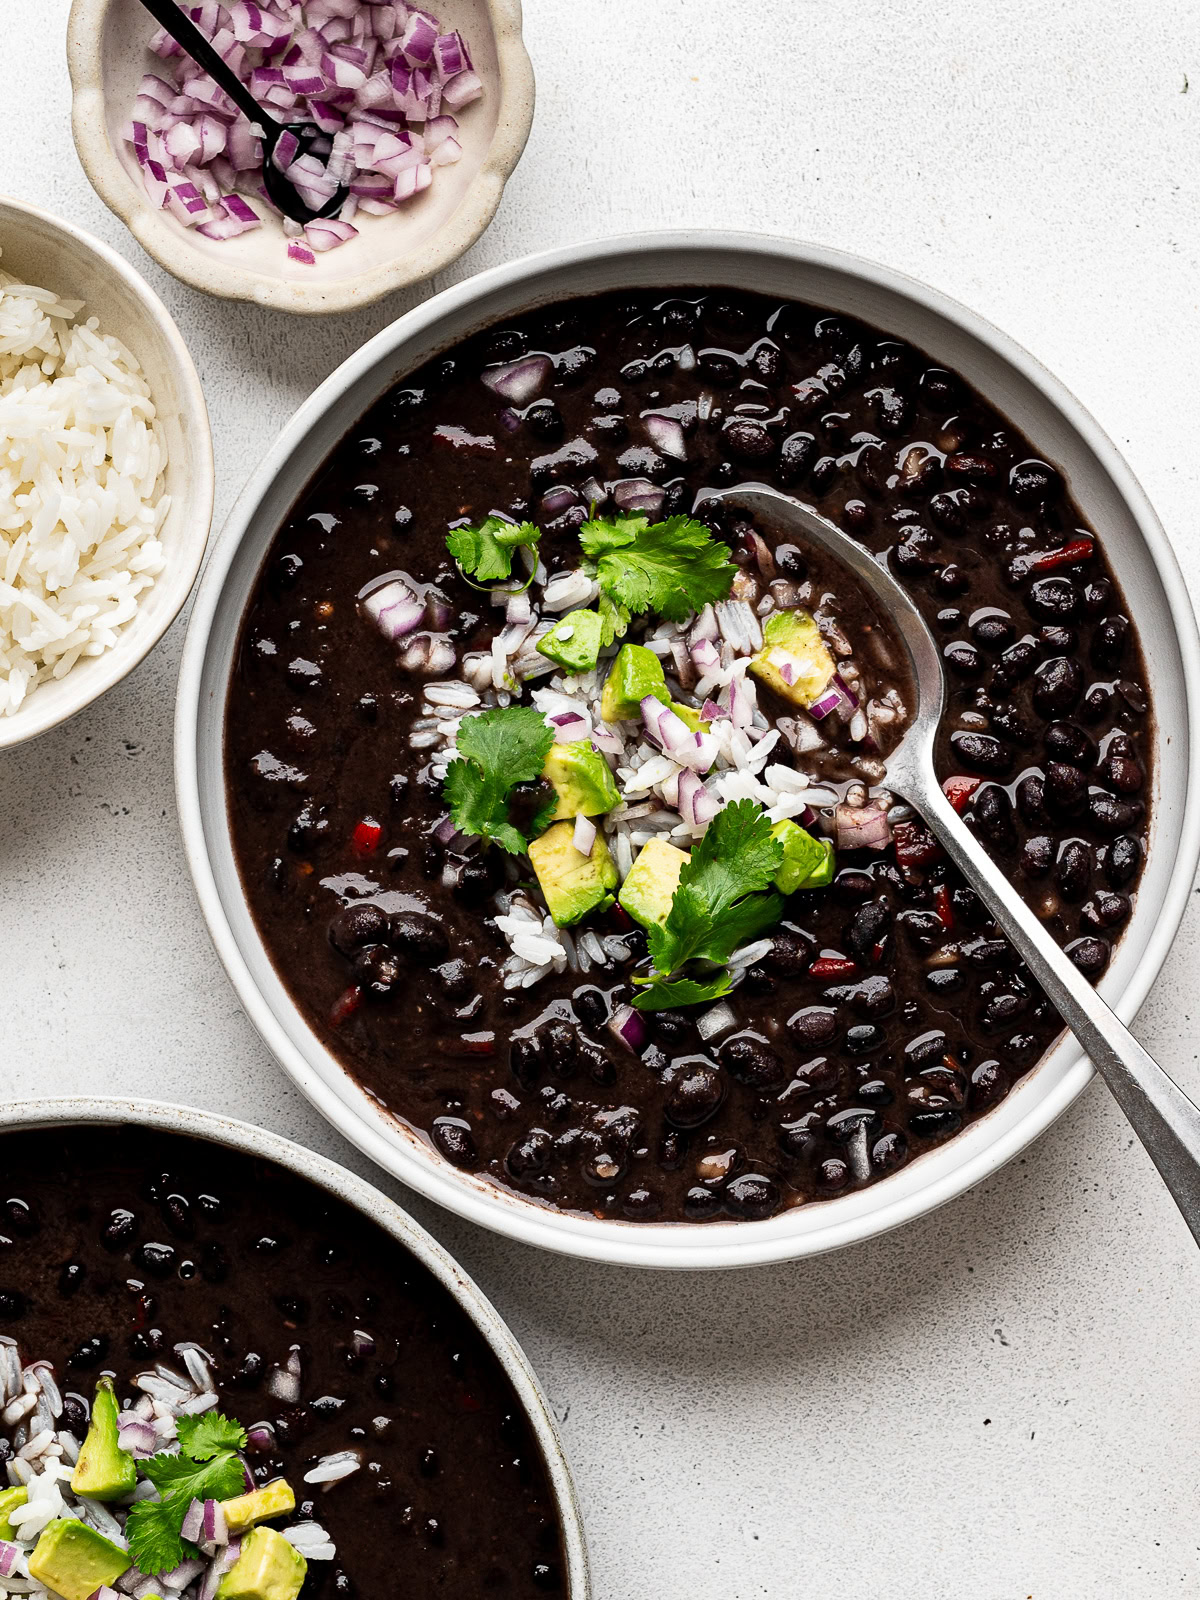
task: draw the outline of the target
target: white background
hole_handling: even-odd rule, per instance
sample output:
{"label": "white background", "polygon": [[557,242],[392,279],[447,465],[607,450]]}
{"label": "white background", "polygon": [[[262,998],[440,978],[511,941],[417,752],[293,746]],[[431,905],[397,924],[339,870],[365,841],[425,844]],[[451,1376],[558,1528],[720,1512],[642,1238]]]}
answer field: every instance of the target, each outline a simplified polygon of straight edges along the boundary
{"label": "white background", "polygon": [[[1195,1246],[1099,1084],[1038,1145],[979,1190],[900,1234],[822,1261],[737,1275],[660,1277],[575,1265],[488,1237],[414,1199],[412,1206],[479,1279],[522,1338],[560,1416],[590,1535],[598,1600],[817,1600],[1153,1600],[1200,1593],[1200,1279]],[[527,35],[540,91],[534,133],[491,231],[436,287],[540,247],[653,225],[733,225],[806,237],[879,258],[961,298],[1033,349],[1092,409],[1140,474],[1200,594],[1200,19],[1184,0],[528,0]],[[203,931],[180,849],[172,795],[171,725],[181,623],[136,676],[70,725],[0,757],[0,1096],[117,1091],[207,1105],[268,1125],[365,1170],[282,1077],[239,1009]],[[245,475],[291,411],[348,353],[420,297],[409,293],[350,317],[299,320],[201,296],[150,263],[88,188],[69,139],[64,0],[0,0],[0,187],[100,233],[145,274],[177,317],[206,385],[217,449],[219,525]],[[1193,909],[1137,1029],[1166,1065],[1197,1093],[1199,912]]]}

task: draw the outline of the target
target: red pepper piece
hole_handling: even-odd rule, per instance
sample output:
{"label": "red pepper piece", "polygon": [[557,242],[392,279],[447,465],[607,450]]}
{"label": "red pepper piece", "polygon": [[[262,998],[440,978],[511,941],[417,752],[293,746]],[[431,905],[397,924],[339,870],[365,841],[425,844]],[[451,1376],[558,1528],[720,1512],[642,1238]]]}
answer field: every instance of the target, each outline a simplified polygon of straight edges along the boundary
{"label": "red pepper piece", "polygon": [[858,964],[851,959],[838,957],[819,957],[812,964],[809,970],[811,976],[820,980],[848,981],[858,977]]}
{"label": "red pepper piece", "polygon": [[945,929],[949,930],[953,927],[954,919],[950,888],[944,884],[937,884],[934,889],[933,898],[934,908]]}
{"label": "red pepper piece", "polygon": [[371,854],[378,845],[383,833],[382,824],[372,817],[363,818],[355,827],[352,837],[352,845],[357,854],[364,855]]}
{"label": "red pepper piece", "polygon": [[1012,565],[1019,580],[1032,574],[1052,571],[1061,567],[1074,565],[1092,558],[1095,552],[1095,541],[1089,536],[1081,535],[1058,549],[1017,557]]}
{"label": "red pepper piece", "polygon": [[982,782],[981,777],[953,776],[943,782],[943,793],[957,812],[961,813]]}
{"label": "red pepper piece", "polygon": [[360,1006],[362,999],[362,990],[356,985],[348,988],[338,997],[330,1011],[330,1022],[332,1026],[338,1027],[352,1015]]}

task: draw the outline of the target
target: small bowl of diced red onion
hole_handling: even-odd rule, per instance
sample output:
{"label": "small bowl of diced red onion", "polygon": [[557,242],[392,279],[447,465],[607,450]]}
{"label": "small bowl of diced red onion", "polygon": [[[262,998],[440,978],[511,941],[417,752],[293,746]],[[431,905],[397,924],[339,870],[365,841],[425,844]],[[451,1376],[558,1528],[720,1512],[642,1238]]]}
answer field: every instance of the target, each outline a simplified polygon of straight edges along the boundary
{"label": "small bowl of diced red onion", "polygon": [[521,38],[520,0],[432,0],[431,8],[394,0],[206,0],[186,11],[269,117],[286,126],[315,125],[320,136],[301,149],[285,134],[273,157],[309,209],[319,213],[342,191],[345,197],[336,212],[302,225],[282,216],[266,194],[261,131],[147,13],[138,0],[73,0],[68,39],[75,144],[92,185],[152,257],[181,280],[210,293],[300,313],[330,313],[362,306],[440,271],[470,247],[488,225],[528,136],[535,102],[532,69]]}

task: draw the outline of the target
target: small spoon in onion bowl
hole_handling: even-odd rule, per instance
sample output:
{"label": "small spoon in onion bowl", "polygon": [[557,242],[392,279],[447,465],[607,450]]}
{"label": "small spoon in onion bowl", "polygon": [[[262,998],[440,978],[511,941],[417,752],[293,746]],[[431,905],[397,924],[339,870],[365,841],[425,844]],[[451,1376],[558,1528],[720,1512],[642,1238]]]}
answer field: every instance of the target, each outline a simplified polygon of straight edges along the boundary
{"label": "small spoon in onion bowl", "polygon": [[1100,1072],[1154,1162],[1196,1240],[1200,1243],[1200,1110],[1149,1055],[1049,933],[944,794],[934,767],[935,742],[947,697],[941,653],[925,621],[908,593],[866,549],[815,510],[766,485],[747,484],[728,489],[704,491],[696,507],[715,501],[746,513],[765,527],[801,544],[815,545],[840,561],[890,618],[909,658],[917,701],[905,733],[887,758],[886,788],[919,813]]}

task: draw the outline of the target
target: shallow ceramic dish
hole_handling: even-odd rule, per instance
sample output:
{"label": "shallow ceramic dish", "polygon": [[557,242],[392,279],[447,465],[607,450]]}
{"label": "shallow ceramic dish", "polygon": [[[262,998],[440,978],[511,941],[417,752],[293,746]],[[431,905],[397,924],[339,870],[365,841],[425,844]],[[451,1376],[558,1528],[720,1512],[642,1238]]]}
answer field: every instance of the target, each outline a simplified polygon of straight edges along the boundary
{"label": "shallow ceramic dish", "polygon": [[582,1526],[573,1484],[552,1413],[528,1361],[496,1309],[449,1254],[393,1201],[350,1171],[272,1132],[206,1111],[145,1100],[110,1097],[63,1097],[19,1101],[6,1106],[0,1120],[0,1133],[20,1129],[133,1126],[197,1138],[272,1162],[358,1210],[371,1223],[385,1230],[447,1290],[481,1334],[515,1391],[541,1454],[563,1537],[567,1600],[589,1600],[590,1586]]}
{"label": "shallow ceramic dish", "polygon": [[1200,680],[1200,641],[1175,559],[1145,495],[1105,434],[1068,391],[1012,340],[940,293],[882,267],[823,248],[746,235],[680,233],[642,236],[568,248],[494,270],[436,297],[386,329],[335,372],[297,412],[242,493],[202,585],[185,647],[176,728],[177,785],[186,849],[213,939],[248,1012],[286,1071],[338,1129],[397,1177],[460,1214],[533,1244],[595,1259],[658,1267],[698,1268],[746,1265],[817,1253],[880,1233],[949,1200],[1014,1156],[1063,1111],[1085,1086],[1093,1069],[1069,1035],[992,1112],[940,1147],[864,1190],[755,1222],[683,1224],[626,1223],[552,1211],[451,1167],[370,1098],[312,1034],[273,968],[246,906],[231,846],[222,758],[226,690],[241,616],[269,542],[312,472],[371,402],[401,375],[479,326],[561,297],[624,287],[728,286],[807,301],[854,316],[909,341],[965,377],[1063,470],[1086,518],[1099,529],[1139,629],[1161,718],[1156,733],[1152,844],[1135,911],[1100,987],[1125,1019],[1135,1015],[1163,961],[1187,900],[1200,847],[1196,687]]}
{"label": "shallow ceramic dish", "polygon": [[315,267],[289,261],[279,218],[267,215],[263,226],[229,241],[208,240],[150,204],[132,151],[122,138],[141,76],[162,66],[146,47],[156,25],[137,0],[73,0],[68,29],[68,60],[73,88],[72,133],[82,165],[99,196],[125,222],[148,254],[179,279],[208,293],[298,313],[337,313],[360,307],[444,269],[470,247],[489,224],[528,137],[534,110],[534,74],[522,41],[520,0],[441,0],[436,13],[448,28],[462,31],[486,91],[460,117],[463,158],[455,165],[438,169],[436,180],[421,196],[389,217],[364,217],[359,236],[345,246],[317,256]]}
{"label": "shallow ceramic dish", "polygon": [[6,273],[67,298],[85,300],[85,315],[98,317],[101,329],[121,339],[139,360],[151,389],[167,446],[166,490],[173,500],[161,534],[167,567],[140,599],[138,609],[113,648],[99,656],[80,660],[62,679],[42,684],[12,716],[0,717],[0,749],[14,746],[64,721],[104,694],[135,668],[161,638],[187,599],[199,570],[210,528],[214,489],[212,446],[205,400],[192,358],[169,312],[137,273],[101,240],[33,206],[0,195],[0,266]]}

